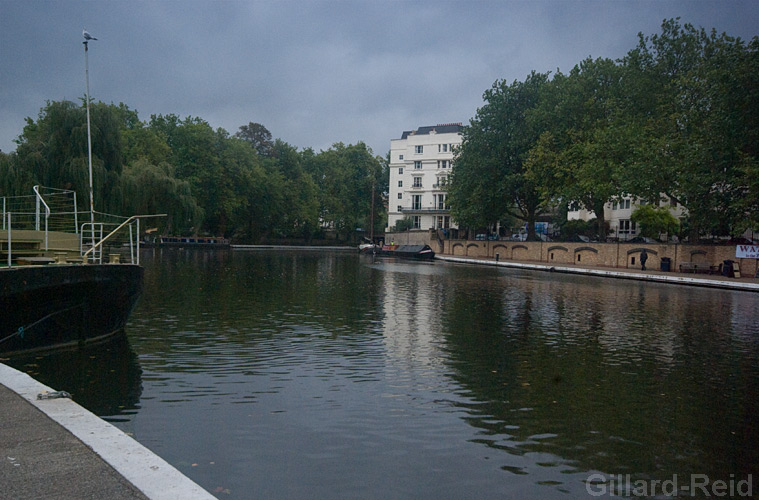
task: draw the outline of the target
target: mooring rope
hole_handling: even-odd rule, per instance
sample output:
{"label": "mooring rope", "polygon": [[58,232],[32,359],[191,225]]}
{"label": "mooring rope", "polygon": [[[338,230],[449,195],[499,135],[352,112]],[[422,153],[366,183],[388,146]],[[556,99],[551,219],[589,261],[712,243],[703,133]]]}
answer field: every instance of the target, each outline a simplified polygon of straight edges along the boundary
{"label": "mooring rope", "polygon": [[28,325],[19,327],[17,331],[1,339],[0,340],[0,344],[18,335],[22,339],[24,338],[25,332],[31,328],[55,315],[69,311],[78,307],[82,307],[83,303],[78,304],[62,310],[53,312],[47,315]]}

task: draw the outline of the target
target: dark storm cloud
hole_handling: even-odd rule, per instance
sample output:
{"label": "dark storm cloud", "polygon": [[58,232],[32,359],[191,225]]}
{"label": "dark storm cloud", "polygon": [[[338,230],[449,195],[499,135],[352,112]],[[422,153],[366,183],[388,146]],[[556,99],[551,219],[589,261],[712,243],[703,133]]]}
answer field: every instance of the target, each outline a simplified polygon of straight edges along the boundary
{"label": "dark storm cloud", "polygon": [[378,154],[384,154],[401,131],[441,122],[468,121],[482,103],[481,95],[496,79],[521,80],[531,71],[567,71],[587,56],[620,58],[637,43],[637,33],[658,33],[662,19],[680,16],[683,21],[749,39],[758,33],[759,13],[755,2],[578,1],[564,0],[542,2],[476,1],[457,2],[279,1],[24,2],[0,0],[0,85],[0,149],[11,151],[28,115],[35,118],[47,100],[78,99],[84,95],[84,61],[80,32],[84,27],[100,40],[90,45],[90,80],[92,97],[107,102],[125,102],[146,120],[153,114],[195,115],[232,133],[250,121],[263,123],[276,136],[300,148],[327,149],[333,142],[365,142]]}

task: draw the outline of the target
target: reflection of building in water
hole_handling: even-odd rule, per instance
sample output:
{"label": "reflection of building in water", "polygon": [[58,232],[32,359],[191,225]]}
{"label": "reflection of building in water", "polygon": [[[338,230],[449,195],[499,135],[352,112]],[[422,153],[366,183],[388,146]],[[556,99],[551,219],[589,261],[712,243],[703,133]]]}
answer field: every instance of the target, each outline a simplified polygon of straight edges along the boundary
{"label": "reflection of building in water", "polygon": [[428,275],[404,272],[404,265],[387,261],[383,266],[384,288],[387,292],[383,304],[385,318],[383,335],[388,354],[394,358],[410,360],[416,365],[420,364],[426,366],[439,363],[441,359],[440,347],[443,341],[441,333],[441,320],[445,291],[443,286]]}

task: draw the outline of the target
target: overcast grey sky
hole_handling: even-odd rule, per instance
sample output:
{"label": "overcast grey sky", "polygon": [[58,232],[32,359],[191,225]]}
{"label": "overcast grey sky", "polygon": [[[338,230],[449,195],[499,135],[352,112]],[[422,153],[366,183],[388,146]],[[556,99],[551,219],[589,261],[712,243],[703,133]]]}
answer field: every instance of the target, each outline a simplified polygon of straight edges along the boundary
{"label": "overcast grey sky", "polygon": [[664,18],[680,17],[685,22],[749,39],[759,34],[759,1],[575,0],[525,1],[359,1],[178,0],[170,1],[46,1],[0,0],[0,150],[11,152],[28,116],[35,118],[47,100],[77,100],[85,94],[83,27],[100,40],[89,43],[90,96],[103,102],[125,103],[147,121],[153,113],[197,116],[232,133],[248,122],[263,123],[274,135],[298,148],[328,149],[334,142],[355,143],[363,140],[378,155],[386,154],[391,139],[419,126],[468,121],[482,103],[482,95],[497,79],[522,80],[531,71],[568,71],[587,56],[620,58],[637,44],[637,33],[657,34]]}

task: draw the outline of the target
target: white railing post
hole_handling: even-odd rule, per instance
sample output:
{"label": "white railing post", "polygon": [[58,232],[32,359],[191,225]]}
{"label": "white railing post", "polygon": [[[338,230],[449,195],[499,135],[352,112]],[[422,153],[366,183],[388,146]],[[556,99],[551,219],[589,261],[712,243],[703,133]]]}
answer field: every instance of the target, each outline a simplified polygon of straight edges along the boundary
{"label": "white railing post", "polygon": [[138,218],[136,222],[136,238],[137,236],[136,245],[136,264],[139,265],[140,263],[140,219]]}
{"label": "white railing post", "polygon": [[79,231],[78,220],[78,213],[77,204],[76,193],[74,190],[73,195],[73,204],[74,220],[74,224],[75,232],[77,235]]}
{"label": "white railing post", "polygon": [[39,226],[40,226],[39,222],[40,216],[40,202],[39,193],[37,192],[36,202],[35,213],[35,230],[39,232]]}
{"label": "white railing post", "polygon": [[12,244],[11,237],[11,214],[10,211],[7,215],[8,222],[7,225],[7,242],[8,264],[9,269],[12,263],[11,248]]}
{"label": "white railing post", "polygon": [[135,259],[134,252],[133,228],[133,224],[129,224],[129,241],[130,259],[130,263],[134,263]]}

